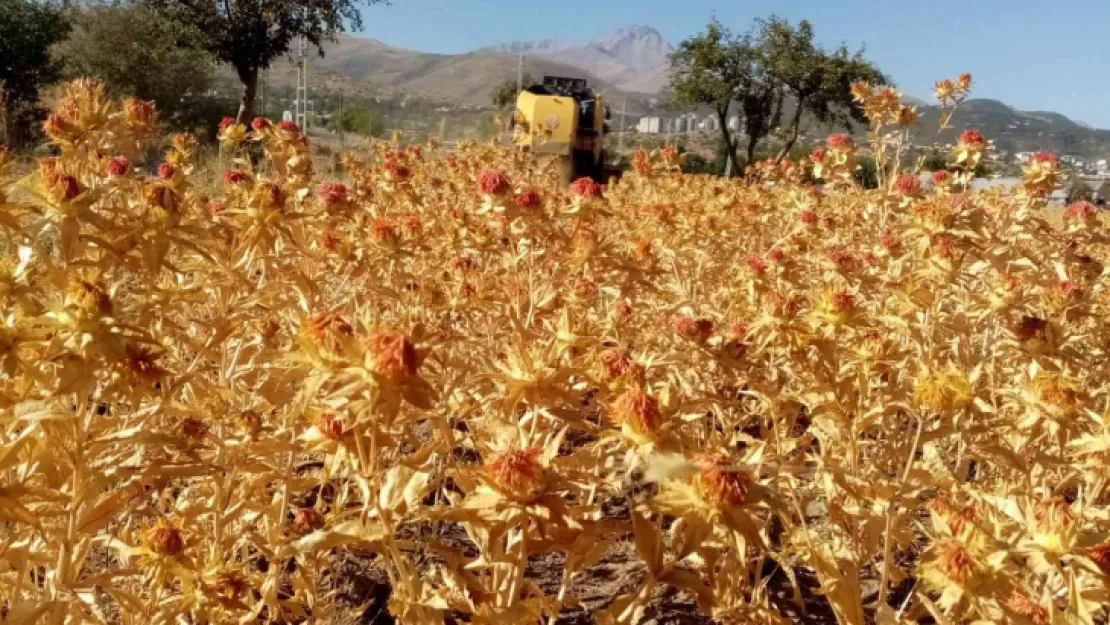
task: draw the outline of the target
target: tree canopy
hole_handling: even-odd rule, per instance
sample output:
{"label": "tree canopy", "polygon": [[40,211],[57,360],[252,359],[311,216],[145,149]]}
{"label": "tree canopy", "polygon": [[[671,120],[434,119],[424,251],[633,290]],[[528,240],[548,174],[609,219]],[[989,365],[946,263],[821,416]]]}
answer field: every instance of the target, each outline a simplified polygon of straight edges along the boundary
{"label": "tree canopy", "polygon": [[336,34],[350,29],[359,30],[363,26],[359,5],[388,4],[388,0],[145,0],[148,5],[201,33],[200,45],[219,60],[234,67],[243,86],[238,116],[239,123],[249,122],[253,115],[259,72],[271,65],[273,61],[290,52],[295,41],[303,37],[322,55],[324,42],[334,40]]}
{"label": "tree canopy", "polygon": [[199,47],[199,33],[187,26],[171,20],[143,5],[120,4],[116,5],[89,5],[77,7],[72,15],[73,30],[68,39],[56,47],[57,58],[61,60],[65,74],[70,77],[96,77],[103,81],[109,94],[116,97],[132,96],[153,101],[171,127],[183,129],[201,125],[212,126],[218,118],[207,93],[210,88],[214,58]]}
{"label": "tree canopy", "polygon": [[69,27],[61,9],[53,5],[27,0],[0,0],[0,123],[0,141],[17,142],[29,138],[31,122],[43,111],[37,106],[40,87],[55,81],[59,75],[59,66],[50,56],[50,48],[68,34]]}
{"label": "tree canopy", "polygon": [[[514,104],[519,94],[520,85],[517,78],[512,78],[503,81],[492,88],[489,95],[491,104],[499,110],[503,110]],[[530,73],[525,73],[521,82],[525,86],[529,86],[533,85],[535,81],[533,77]]]}
{"label": "tree canopy", "polygon": [[738,141],[727,122],[733,108],[741,119],[741,127],[747,138],[746,161],[751,162],[760,142],[777,130],[782,132],[782,144],[776,159],[780,160],[789,154],[797,141],[806,115],[821,124],[850,126],[851,121],[863,119],[852,99],[850,89],[853,82],[885,83],[887,78],[858,51],[852,54],[845,45],[829,52],[815,43],[813,27],[804,20],[795,25],[776,17],[757,21],[748,34],[736,35],[714,18],[703,32],[684,40],[671,56],[671,86],[676,106],[709,106],[716,112],[725,145],[735,161]]}

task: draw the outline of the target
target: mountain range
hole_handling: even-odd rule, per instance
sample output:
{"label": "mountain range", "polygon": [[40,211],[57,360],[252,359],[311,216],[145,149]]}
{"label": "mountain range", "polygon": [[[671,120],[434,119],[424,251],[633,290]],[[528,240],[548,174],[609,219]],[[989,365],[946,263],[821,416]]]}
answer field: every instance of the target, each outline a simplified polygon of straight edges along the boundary
{"label": "mountain range", "polygon": [[[379,96],[406,96],[454,106],[488,107],[490,89],[502,81],[516,79],[520,55],[524,54],[524,71],[534,76],[555,75],[584,78],[614,105],[614,114],[625,105],[630,123],[647,114],[667,115],[668,56],[674,49],[656,29],[646,26],[633,26],[585,43],[552,40],[511,42],[485,47],[464,54],[433,54],[396,47],[370,38],[343,36],[325,47],[325,57],[310,59],[314,87],[319,90]],[[951,128],[935,134],[940,110],[919,100],[906,99],[918,105],[923,131],[917,140],[922,143],[949,142],[964,128],[978,128],[1005,151],[1051,150],[1063,154],[1110,156],[1110,131],[1093,129],[1058,113],[1018,110],[994,99],[972,99],[964,102],[951,121]],[[295,70],[291,64],[277,63],[270,71],[270,80],[279,87],[295,83]]]}
{"label": "mountain range", "polygon": [[668,56],[675,50],[656,29],[646,26],[635,26],[621,29],[607,37],[580,44],[548,39],[536,42],[514,42],[481,48],[478,52],[485,53],[517,55],[521,53],[542,58],[587,70],[617,88],[627,92],[652,94],[662,91],[668,85],[669,65]]}

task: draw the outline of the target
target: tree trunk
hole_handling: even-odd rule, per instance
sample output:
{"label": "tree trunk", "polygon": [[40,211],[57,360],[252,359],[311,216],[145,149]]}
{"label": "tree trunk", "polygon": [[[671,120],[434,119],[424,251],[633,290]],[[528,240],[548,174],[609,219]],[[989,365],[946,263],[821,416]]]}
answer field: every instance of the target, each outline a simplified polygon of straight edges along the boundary
{"label": "tree trunk", "polygon": [[803,111],[803,107],[804,99],[799,98],[796,104],[796,109],[791,124],[791,133],[790,137],[785,143],[776,157],[775,162],[780,163],[789,153],[795,144],[799,135],[801,118]]}
{"label": "tree trunk", "polygon": [[755,159],[755,152],[758,144],[759,138],[753,134],[749,138],[746,149],[747,164],[753,163]]}
{"label": "tree trunk", "polygon": [[237,67],[237,73],[244,87],[236,120],[237,123],[248,125],[253,121],[256,95],[257,91],[259,74],[258,68],[245,66],[243,67]]}
{"label": "tree trunk", "polygon": [[721,133],[726,145],[726,156],[731,159],[731,166],[730,175],[734,175],[738,168],[736,148],[736,143],[727,124],[727,119],[728,107],[722,109],[718,108],[716,112],[719,120]]}

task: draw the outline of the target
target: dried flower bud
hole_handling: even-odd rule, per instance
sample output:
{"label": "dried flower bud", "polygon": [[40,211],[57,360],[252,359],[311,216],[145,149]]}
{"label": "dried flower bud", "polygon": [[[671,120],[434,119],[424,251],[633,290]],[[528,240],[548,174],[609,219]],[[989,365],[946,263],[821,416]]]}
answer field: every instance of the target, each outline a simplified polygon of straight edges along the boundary
{"label": "dried flower bud", "polygon": [[395,332],[381,332],[370,337],[369,348],[373,370],[377,373],[389,379],[396,380],[405,380],[416,376],[420,365],[418,353],[413,345],[405,335]]}
{"label": "dried flower bud", "polygon": [[326,519],[320,512],[313,508],[304,507],[298,509],[294,512],[293,529],[300,534],[307,534],[325,527]]}
{"label": "dried flower bud", "polygon": [[178,557],[184,552],[185,543],[180,530],[164,520],[160,520],[146,532],[145,541],[147,548],[159,555],[167,557]]}

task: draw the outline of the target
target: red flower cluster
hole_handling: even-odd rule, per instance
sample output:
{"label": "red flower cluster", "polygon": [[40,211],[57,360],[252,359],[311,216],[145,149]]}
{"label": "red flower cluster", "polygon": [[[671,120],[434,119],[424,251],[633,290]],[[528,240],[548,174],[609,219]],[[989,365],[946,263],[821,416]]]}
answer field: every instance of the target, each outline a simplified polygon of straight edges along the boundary
{"label": "red flower cluster", "polygon": [[509,189],[509,183],[506,177],[501,171],[493,169],[487,169],[479,174],[478,179],[478,184],[482,193],[488,195],[501,195]]}
{"label": "red flower cluster", "polygon": [[279,123],[279,128],[287,132],[299,134],[301,130],[297,124],[292,121],[284,120]]}
{"label": "red flower cluster", "polygon": [[264,117],[256,117],[251,123],[251,128],[256,131],[261,131],[270,128],[271,124],[270,120]]}
{"label": "red flower cluster", "polygon": [[931,179],[933,183],[938,185],[947,183],[950,179],[950,173],[945,170],[938,170],[931,173]]}
{"label": "red flower cluster", "polygon": [[1043,151],[1035,153],[1032,157],[1032,161],[1039,164],[1057,167],[1059,166],[1059,158],[1053,153]]}
{"label": "red flower cluster", "polygon": [[1064,212],[1066,220],[1084,220],[1093,219],[1097,214],[1097,208],[1089,202],[1085,201],[1078,201],[1068,206]]}
{"label": "red flower cluster", "polygon": [[799,216],[800,221],[807,227],[812,227],[817,225],[818,221],[818,216],[814,211],[810,210],[806,210],[801,212]]}
{"label": "red flower cluster", "polygon": [[114,177],[121,177],[126,175],[130,170],[130,162],[125,156],[117,156],[109,159],[106,164],[106,170],[108,174]]}
{"label": "red flower cluster", "polygon": [[163,162],[159,167],[157,173],[158,177],[162,180],[169,180],[173,178],[176,171],[174,167],[169,163]]}
{"label": "red flower cluster", "polygon": [[753,271],[758,274],[764,273],[767,268],[767,263],[760,258],[756,257],[751,257],[746,262],[747,266]]}
{"label": "red flower cluster", "polygon": [[825,158],[826,154],[826,149],[823,147],[817,147],[811,152],[810,158],[814,161],[821,161]]}
{"label": "red flower cluster", "polygon": [[986,141],[981,132],[976,129],[967,129],[960,134],[958,140],[959,145],[981,147],[985,145]]}
{"label": "red flower cluster", "polygon": [[592,179],[587,177],[580,177],[571,184],[569,189],[571,197],[584,198],[599,198],[603,197],[602,187]]}
{"label": "red flower cluster", "polygon": [[677,334],[684,338],[701,342],[708,340],[712,333],[713,329],[713,322],[707,318],[695,319],[687,314],[678,318],[675,323],[674,329]]}
{"label": "red flower cluster", "polygon": [[229,184],[239,184],[249,180],[248,174],[237,170],[224,170],[223,177],[224,181]]}
{"label": "red flower cluster", "polygon": [[540,207],[542,203],[542,198],[539,192],[530,188],[524,190],[513,199],[513,203],[518,207],[524,209],[535,209]]}
{"label": "red flower cluster", "polygon": [[885,233],[880,238],[880,243],[886,250],[891,251],[895,250],[901,246],[901,241],[897,236],[891,233]]}
{"label": "red flower cluster", "polygon": [[852,147],[853,143],[849,135],[842,133],[837,133],[829,136],[827,140],[827,148],[835,150],[844,150]]}
{"label": "red flower cluster", "polygon": [[393,178],[399,180],[408,180],[411,176],[411,170],[406,166],[393,159],[389,159],[383,166],[383,170],[389,174]]}
{"label": "red flower cluster", "polygon": [[921,183],[917,176],[911,173],[904,173],[897,178],[894,184],[894,189],[900,194],[906,196],[910,196],[918,194],[921,189]]}
{"label": "red flower cluster", "polygon": [[337,182],[326,182],[318,185],[317,190],[319,196],[325,205],[333,206],[344,203],[347,199],[347,189],[344,184]]}
{"label": "red flower cluster", "polygon": [[235,123],[235,119],[230,117],[224,117],[219,124],[218,127],[219,132],[222,133]]}

